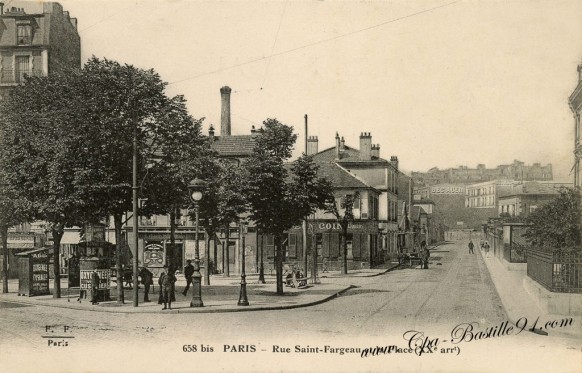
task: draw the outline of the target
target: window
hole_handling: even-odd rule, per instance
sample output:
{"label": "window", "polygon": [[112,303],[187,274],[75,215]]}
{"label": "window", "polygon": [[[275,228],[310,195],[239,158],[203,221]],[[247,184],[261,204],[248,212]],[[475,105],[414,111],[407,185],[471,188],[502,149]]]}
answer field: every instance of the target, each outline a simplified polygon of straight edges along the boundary
{"label": "window", "polygon": [[289,258],[296,258],[297,256],[297,235],[295,234],[289,234],[288,237],[288,254]]}
{"label": "window", "polygon": [[17,44],[20,45],[30,45],[32,42],[32,29],[31,25],[18,25],[17,28]]}
{"label": "window", "polygon": [[275,254],[274,240],[274,236],[272,235],[267,235],[266,238],[266,244],[267,254],[267,258],[274,258]]}
{"label": "window", "polygon": [[318,260],[321,260],[322,258],[323,250],[323,237],[321,233],[316,233],[315,238],[316,244],[315,244],[317,252],[317,256]]}
{"label": "window", "polygon": [[30,56],[15,56],[15,80],[16,82],[20,82],[24,81],[25,74],[26,75],[30,75],[31,71]]}

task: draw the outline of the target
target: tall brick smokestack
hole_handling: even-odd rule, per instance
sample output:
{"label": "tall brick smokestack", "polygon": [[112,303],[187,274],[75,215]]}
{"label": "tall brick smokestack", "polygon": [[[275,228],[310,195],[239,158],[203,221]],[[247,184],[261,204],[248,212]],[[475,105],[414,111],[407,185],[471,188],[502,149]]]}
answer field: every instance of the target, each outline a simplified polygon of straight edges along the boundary
{"label": "tall brick smokestack", "polygon": [[231,136],[231,123],[230,104],[230,100],[231,88],[227,86],[223,86],[220,90],[221,94],[221,136]]}

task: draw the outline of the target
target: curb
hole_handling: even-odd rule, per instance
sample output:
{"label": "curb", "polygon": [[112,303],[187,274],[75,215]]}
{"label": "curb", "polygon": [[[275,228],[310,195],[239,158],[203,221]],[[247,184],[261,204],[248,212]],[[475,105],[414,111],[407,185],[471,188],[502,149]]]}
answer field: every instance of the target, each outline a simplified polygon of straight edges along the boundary
{"label": "curb", "polygon": [[242,312],[280,310],[299,308],[313,306],[327,302],[340,296],[347,291],[358,286],[350,285],[349,286],[330,295],[325,298],[303,303],[284,305],[264,306],[252,308],[244,307],[225,309],[210,309],[205,307],[199,308],[193,308],[177,309],[162,311],[162,310],[138,312],[109,310],[101,307],[98,308],[82,309],[65,305],[56,305],[22,301],[0,299],[0,301],[10,303],[59,308],[71,309],[74,310],[88,312],[100,312],[122,314],[175,314],[179,313],[183,314],[190,313],[219,313]]}
{"label": "curb", "polygon": [[[493,276],[489,267],[486,262],[482,251],[478,250],[483,260],[489,274],[495,287],[496,292],[500,299],[503,306],[505,312],[510,322],[515,325],[516,323],[523,315],[519,316],[515,315],[514,307],[511,306],[508,302],[507,297],[502,297],[500,293],[498,283],[500,280],[496,281],[494,276]],[[549,332],[545,331],[541,333],[527,329],[527,331],[533,334],[544,336],[561,337],[571,339],[582,339],[582,335],[574,335],[570,333],[565,332],[561,332],[555,329]],[[520,290],[527,294],[527,296],[531,298],[531,297],[526,291],[521,282],[520,285]],[[546,314],[544,315],[540,314],[539,317],[546,316],[553,316]],[[499,260],[494,256],[491,258],[494,260]],[[575,319],[574,317],[571,318]]]}
{"label": "curb", "polygon": [[364,278],[375,277],[386,274],[387,273],[391,271],[396,269],[402,265],[400,264],[399,264],[395,266],[384,270],[384,271],[367,275],[359,276],[340,276],[342,275],[336,276],[329,276],[331,277],[325,276],[319,276],[319,278],[333,279],[344,278]]}

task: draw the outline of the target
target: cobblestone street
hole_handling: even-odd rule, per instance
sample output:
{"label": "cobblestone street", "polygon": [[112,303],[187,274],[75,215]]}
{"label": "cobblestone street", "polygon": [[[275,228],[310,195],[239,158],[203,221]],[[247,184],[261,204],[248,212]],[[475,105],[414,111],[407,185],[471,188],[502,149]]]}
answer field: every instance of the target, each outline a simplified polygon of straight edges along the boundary
{"label": "cobblestone street", "polygon": [[[420,331],[431,338],[441,338],[441,346],[456,347],[451,342],[451,331],[457,324],[479,322],[478,330],[502,324],[507,319],[481,256],[477,254],[468,254],[462,242],[440,246],[432,251],[430,269],[400,268],[376,277],[322,278],[322,282],[339,286],[351,284],[356,286],[335,299],[322,304],[304,308],[248,312],[183,314],[115,313],[96,312],[1,302],[0,348],[2,360],[14,358],[25,349],[37,351],[31,358],[40,358],[49,354],[73,360],[76,352],[91,350],[109,357],[105,363],[115,366],[114,356],[124,356],[125,351],[136,351],[140,357],[136,367],[155,361],[156,353],[164,351],[176,361],[186,363],[188,355],[182,351],[184,345],[209,346],[215,351],[202,360],[197,360],[197,364],[215,364],[225,356],[225,345],[253,346],[257,353],[266,358],[258,361],[250,354],[226,355],[235,360],[253,361],[257,368],[266,368],[261,364],[273,360],[272,346],[306,346],[367,347],[375,344],[408,346],[403,334],[410,330]],[[568,362],[580,361],[580,341],[534,335],[525,331],[521,334],[457,344],[462,350],[459,356],[438,355],[427,359],[437,359],[453,367],[461,361],[482,360],[486,363],[489,355],[508,358],[517,366],[527,361],[525,355],[535,354],[550,359],[570,356]],[[53,340],[67,343],[68,347],[48,347],[48,338],[42,338],[60,330],[65,326],[69,327],[74,338]],[[304,357],[323,363],[329,355],[312,354]],[[425,364],[425,359],[409,357],[409,365]],[[373,366],[387,357],[376,357],[365,361]],[[307,291],[317,292],[319,288],[315,287]],[[55,332],[46,332],[47,325]],[[285,360],[289,355],[276,356]]]}

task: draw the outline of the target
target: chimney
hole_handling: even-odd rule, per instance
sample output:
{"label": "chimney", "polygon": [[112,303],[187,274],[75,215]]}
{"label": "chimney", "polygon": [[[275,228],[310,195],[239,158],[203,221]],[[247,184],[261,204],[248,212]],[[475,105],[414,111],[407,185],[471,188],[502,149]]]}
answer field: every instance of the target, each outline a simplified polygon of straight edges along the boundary
{"label": "chimney", "polygon": [[340,150],[341,152],[345,151],[345,141],[343,136],[342,135],[340,142]]}
{"label": "chimney", "polygon": [[214,142],[215,138],[215,133],[213,125],[211,123],[209,130],[209,140],[211,144]]}
{"label": "chimney", "polygon": [[251,132],[251,137],[254,138],[258,135],[259,131],[260,130],[255,129],[255,127],[256,126],[252,125]]}
{"label": "chimney", "polygon": [[371,150],[371,157],[372,159],[376,159],[380,158],[380,145],[378,144],[374,145],[372,145]]}
{"label": "chimney", "polygon": [[371,142],[372,138],[370,133],[365,132],[360,134],[360,160],[367,161],[367,160],[371,160]]}
{"label": "chimney", "polygon": [[582,64],[579,64],[577,68],[579,80],[579,82],[582,82]]}
{"label": "chimney", "polygon": [[3,7],[4,9],[4,3],[2,2],[0,2],[0,15],[1,15],[5,14],[2,12],[4,12]]}
{"label": "chimney", "polygon": [[398,157],[396,156],[391,156],[390,161],[390,162],[396,170],[398,170],[399,164]]}
{"label": "chimney", "polygon": [[70,18],[70,21],[74,28],[77,29],[77,18]]}
{"label": "chimney", "polygon": [[63,11],[64,18],[65,17],[68,21],[70,18],[70,16],[69,11]]}
{"label": "chimney", "polygon": [[231,88],[227,86],[223,86],[220,90],[221,94],[222,105],[221,110],[221,136],[231,136],[231,126],[230,103],[230,98]]}
{"label": "chimney", "polygon": [[307,155],[313,155],[318,153],[318,137],[316,136],[309,136],[307,140]]}

